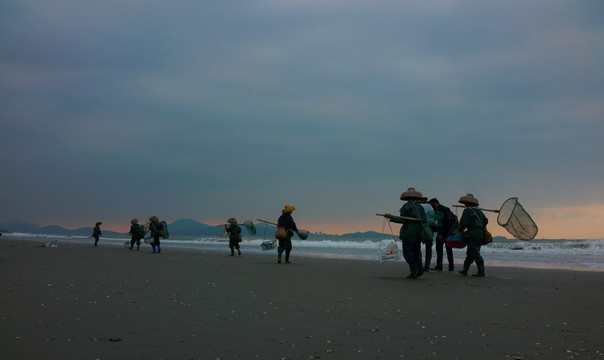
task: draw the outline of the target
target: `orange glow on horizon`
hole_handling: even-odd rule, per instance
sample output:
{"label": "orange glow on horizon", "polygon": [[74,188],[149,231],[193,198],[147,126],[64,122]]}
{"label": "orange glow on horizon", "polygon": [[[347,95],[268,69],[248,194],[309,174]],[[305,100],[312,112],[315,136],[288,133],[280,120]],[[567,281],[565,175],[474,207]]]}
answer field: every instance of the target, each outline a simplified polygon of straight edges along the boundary
{"label": "orange glow on horizon", "polygon": [[[536,239],[604,239],[604,205],[596,204],[581,206],[562,206],[535,208],[528,210],[539,229]],[[383,223],[384,218],[377,216],[359,220],[337,221],[322,220],[316,221],[308,220],[303,216],[298,216],[295,220],[299,228],[307,230],[312,233],[319,232],[338,235],[349,233],[372,231],[380,233],[383,231],[385,236],[391,236],[390,227]],[[97,220],[86,223],[55,221],[31,221],[41,226],[56,225],[72,230],[87,227],[92,228]],[[130,221],[120,221],[98,219],[103,222],[100,229],[124,233],[129,232]],[[497,224],[497,213],[485,213],[489,219],[488,229],[495,236],[513,237],[505,229]],[[217,225],[225,223],[215,219],[209,220],[195,220],[208,225]],[[389,223],[396,238],[400,229],[400,224]],[[263,224],[255,219],[251,219],[257,226]],[[165,219],[170,223],[177,219]],[[267,221],[276,221],[276,219],[267,219]],[[140,219],[143,224],[147,219]]]}
{"label": "orange glow on horizon", "polygon": [[[596,204],[581,206],[563,206],[536,208],[529,210],[529,213],[537,225],[539,230],[536,239],[604,239],[604,205]],[[325,233],[338,234],[371,231],[382,232],[383,218],[375,216],[377,218],[361,221],[352,221],[344,223],[331,223],[327,221],[322,221],[299,225],[311,231],[321,231]],[[511,234],[497,223],[497,214],[484,212],[489,219],[488,230],[495,236],[503,236],[507,238],[512,238]],[[396,237],[400,229],[400,224],[391,223],[393,233]],[[390,229],[387,224],[384,228],[385,235],[390,235]]]}

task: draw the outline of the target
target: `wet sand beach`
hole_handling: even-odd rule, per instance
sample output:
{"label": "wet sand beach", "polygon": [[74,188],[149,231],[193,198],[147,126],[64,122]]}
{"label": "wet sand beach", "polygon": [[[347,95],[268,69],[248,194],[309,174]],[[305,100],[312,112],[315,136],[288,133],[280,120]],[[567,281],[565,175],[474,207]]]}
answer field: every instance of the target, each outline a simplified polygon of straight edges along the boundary
{"label": "wet sand beach", "polygon": [[290,264],[276,264],[276,252],[248,255],[243,245],[243,256],[229,257],[227,245],[223,254],[166,249],[160,254],[151,254],[149,245],[137,252],[115,246],[69,243],[60,243],[57,248],[38,247],[46,241],[18,241],[2,236],[0,240],[0,341],[0,359],[420,359],[604,359],[604,273],[511,267],[491,267],[486,257],[487,278],[462,277],[455,272],[427,273],[419,280],[407,280],[407,264],[369,261],[320,259],[296,256],[295,242]]}

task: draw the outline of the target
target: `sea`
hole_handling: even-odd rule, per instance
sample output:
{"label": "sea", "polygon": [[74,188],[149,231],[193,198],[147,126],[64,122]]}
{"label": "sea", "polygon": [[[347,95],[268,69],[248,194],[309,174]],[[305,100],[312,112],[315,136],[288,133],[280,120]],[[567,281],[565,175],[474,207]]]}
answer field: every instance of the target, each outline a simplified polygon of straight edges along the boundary
{"label": "sea", "polygon": [[[555,239],[536,239],[528,241],[513,239],[503,239],[497,238],[494,242],[480,249],[487,266],[502,266],[549,269],[563,269],[583,271],[604,271],[604,239],[579,239],[575,240]],[[384,239],[366,238],[331,238],[320,235],[311,234],[305,241],[294,236],[292,256],[332,259],[342,259],[372,261],[380,262],[379,251],[395,240],[390,235]],[[187,237],[183,236],[162,240],[162,248],[166,251],[170,248],[219,254],[229,254],[228,239],[224,237]],[[82,236],[64,236],[37,234],[12,233],[3,235],[1,238],[36,242],[41,245],[56,242],[57,248],[62,243],[70,243],[93,244],[93,238]],[[240,248],[243,253],[252,253],[275,258],[277,253],[275,240],[256,236],[245,236]],[[103,237],[100,241],[101,246],[122,246],[130,240],[126,235],[122,237]],[[453,249],[456,264],[463,263],[466,249]],[[431,266],[435,265],[436,253],[434,247]],[[142,250],[151,248],[146,244],[141,244]],[[400,251],[401,241],[397,239],[396,243]],[[424,245],[421,251],[424,255]],[[402,258],[394,261],[404,261]]]}

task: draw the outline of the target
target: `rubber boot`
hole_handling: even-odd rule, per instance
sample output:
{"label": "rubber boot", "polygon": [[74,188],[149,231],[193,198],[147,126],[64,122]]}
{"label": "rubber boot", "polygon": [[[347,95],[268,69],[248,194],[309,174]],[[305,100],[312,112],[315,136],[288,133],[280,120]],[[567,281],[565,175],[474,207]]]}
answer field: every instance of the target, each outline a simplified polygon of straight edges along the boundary
{"label": "rubber boot", "polygon": [[417,277],[418,277],[422,276],[424,272],[423,270],[423,266],[421,257],[420,257],[417,262],[416,266],[417,270]]}
{"label": "rubber boot", "polygon": [[479,277],[485,277],[485,271],[484,262],[478,262],[476,263],[478,272],[472,276]]}
{"label": "rubber boot", "polygon": [[156,249],[155,245],[152,245],[152,253],[156,253]]}
{"label": "rubber boot", "polygon": [[160,245],[157,245],[158,250],[157,251],[159,254],[161,252],[161,248]]}
{"label": "rubber boot", "polygon": [[410,274],[406,277],[409,279],[417,279],[418,275],[417,276],[418,271],[417,266],[416,264],[411,264],[410,262],[409,266],[410,270]]}
{"label": "rubber boot", "polygon": [[468,271],[471,264],[465,261],[464,262],[463,268],[460,272],[459,270],[459,274],[466,276],[467,276]]}

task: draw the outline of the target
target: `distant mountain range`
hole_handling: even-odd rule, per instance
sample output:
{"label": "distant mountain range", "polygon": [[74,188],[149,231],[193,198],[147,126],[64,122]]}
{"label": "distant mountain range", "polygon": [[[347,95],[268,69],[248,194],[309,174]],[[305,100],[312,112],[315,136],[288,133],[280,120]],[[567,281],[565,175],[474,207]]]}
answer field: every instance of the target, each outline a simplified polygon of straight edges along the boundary
{"label": "distant mountain range", "polygon": [[[90,236],[94,227],[87,227],[76,229],[67,229],[57,225],[42,226],[22,220],[13,220],[0,223],[0,233],[19,233],[40,234],[70,236]],[[219,236],[224,229],[223,225],[210,225],[202,223],[192,219],[180,219],[168,224],[170,237],[186,236],[184,237],[204,237]],[[319,235],[323,238],[380,238],[382,234],[372,231],[366,232],[359,232],[337,235],[320,233],[314,235]],[[267,234],[274,234],[276,227],[267,223],[265,231],[265,223],[254,223],[257,232],[255,236],[262,237],[266,231]],[[127,234],[102,229],[103,235],[109,237],[124,236]],[[243,224],[240,224],[244,234],[248,234]],[[125,228],[129,228],[128,224],[125,224]]]}

